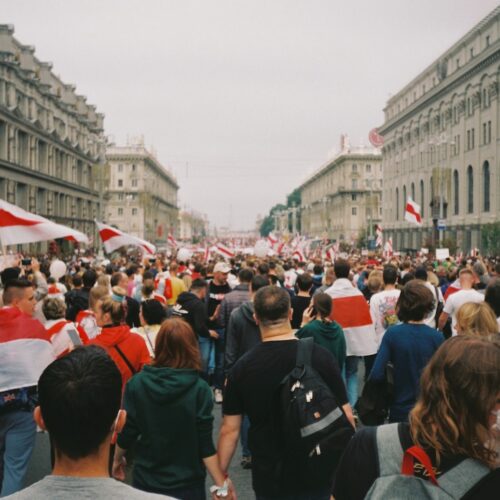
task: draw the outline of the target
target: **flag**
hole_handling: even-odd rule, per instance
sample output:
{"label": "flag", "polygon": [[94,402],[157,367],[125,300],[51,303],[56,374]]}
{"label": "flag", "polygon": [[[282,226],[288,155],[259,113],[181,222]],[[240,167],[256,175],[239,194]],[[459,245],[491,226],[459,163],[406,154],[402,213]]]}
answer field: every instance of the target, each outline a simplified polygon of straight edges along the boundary
{"label": "flag", "polygon": [[422,225],[422,220],[421,215],[420,206],[411,199],[411,197],[408,197],[407,203],[405,211],[405,220],[411,223],[417,224],[418,226]]}
{"label": "flag", "polygon": [[171,232],[168,233],[167,243],[171,245],[171,246],[175,248],[179,245],[178,244],[176,240]]}
{"label": "flag", "polygon": [[236,255],[235,254],[230,248],[223,244],[219,242],[220,243],[216,243],[215,248],[218,253],[222,255],[226,258],[232,258]]}
{"label": "flag", "polygon": [[334,247],[332,244],[326,251],[326,258],[332,262],[334,262],[336,257],[336,253],[334,249]]}
{"label": "flag", "polygon": [[210,260],[210,247],[208,244],[205,248],[204,255],[204,261],[207,262]]}
{"label": "flag", "polygon": [[270,232],[267,238],[267,240],[271,248],[273,248],[276,243],[278,243],[278,238],[271,232]]}
{"label": "flag", "polygon": [[387,257],[388,256],[392,256],[393,251],[392,238],[391,236],[386,242],[384,247],[384,251]]}
{"label": "flag", "polygon": [[304,262],[305,261],[305,257],[304,254],[301,249],[296,249],[293,253],[292,255],[292,259],[296,259],[300,262]]}
{"label": "flag", "polygon": [[378,247],[382,247],[383,245],[383,230],[381,226],[380,225],[376,225],[376,246]]}
{"label": "flag", "polygon": [[142,248],[146,253],[153,254],[156,252],[156,247],[149,242],[123,232],[116,228],[96,221],[101,239],[102,239],[104,247],[108,254],[122,246],[136,246]]}
{"label": "flag", "polygon": [[53,222],[43,217],[33,214],[3,200],[0,200],[0,240],[3,245],[10,245],[27,243],[64,238],[68,240],[84,243],[88,243],[88,239],[86,235],[74,229]]}

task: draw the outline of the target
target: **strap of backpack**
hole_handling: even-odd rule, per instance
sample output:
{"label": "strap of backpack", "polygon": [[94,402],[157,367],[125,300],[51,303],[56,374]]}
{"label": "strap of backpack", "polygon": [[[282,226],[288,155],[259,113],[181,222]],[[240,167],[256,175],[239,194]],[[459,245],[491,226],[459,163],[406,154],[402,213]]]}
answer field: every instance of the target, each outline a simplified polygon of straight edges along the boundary
{"label": "strap of backpack", "polygon": [[296,360],[296,368],[302,368],[306,366],[311,366],[312,352],[314,344],[314,339],[311,337],[307,338],[298,340],[298,344]]}
{"label": "strap of backpack", "polygon": [[490,469],[485,465],[476,460],[468,458],[464,460],[441,476],[439,477],[438,481],[439,487],[448,493],[451,497],[459,499],[465,496],[466,493],[484,477],[490,472]]}
{"label": "strap of backpack", "polygon": [[399,436],[399,423],[394,423],[392,424],[378,426],[376,430],[376,442],[378,455],[379,471],[380,477],[398,474],[400,473],[402,460],[404,455],[404,451],[401,444]]}
{"label": "strap of backpack", "polygon": [[131,363],[124,353],[119,347],[118,345],[114,345],[113,347],[115,348],[118,353],[122,358],[130,370],[133,375],[137,372],[136,371]]}

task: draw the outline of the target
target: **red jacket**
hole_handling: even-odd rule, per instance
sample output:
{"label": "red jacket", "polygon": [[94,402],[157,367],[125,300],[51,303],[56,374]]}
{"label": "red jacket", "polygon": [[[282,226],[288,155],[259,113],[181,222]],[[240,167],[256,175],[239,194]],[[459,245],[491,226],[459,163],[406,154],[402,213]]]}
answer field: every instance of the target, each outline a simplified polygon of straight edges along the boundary
{"label": "red jacket", "polygon": [[[129,325],[119,325],[121,326],[103,327],[100,335],[90,341],[89,344],[99,345],[105,349],[117,365],[122,377],[122,386],[124,387],[126,383],[132,376],[135,372],[139,372],[145,364],[148,364],[151,360],[145,341],[140,335],[130,332]],[[116,345],[121,350],[134,370],[134,373],[115,347]]]}

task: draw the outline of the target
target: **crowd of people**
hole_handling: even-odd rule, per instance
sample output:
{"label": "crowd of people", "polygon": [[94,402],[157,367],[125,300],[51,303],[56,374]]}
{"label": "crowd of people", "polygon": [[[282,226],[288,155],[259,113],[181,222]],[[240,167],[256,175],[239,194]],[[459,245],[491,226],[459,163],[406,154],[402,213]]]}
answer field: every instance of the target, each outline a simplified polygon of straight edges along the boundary
{"label": "crowd of people", "polygon": [[[256,499],[307,500],[382,498],[429,498],[439,490],[452,498],[497,499],[500,486],[500,264],[493,259],[472,258],[440,260],[404,257],[377,258],[346,255],[332,262],[315,256],[304,262],[278,256],[262,258],[240,255],[230,260],[204,261],[201,255],[180,262],[174,255],[142,259],[125,254],[109,259],[88,256],[66,262],[66,272],[52,277],[49,258],[20,259],[1,271],[0,350],[0,496],[15,498],[173,498],[195,500],[206,498],[206,473],[214,484],[208,490],[213,498],[236,498],[237,491],[227,472],[241,440],[241,468],[250,470]],[[24,481],[39,430],[50,434],[52,474],[24,489]],[[390,395],[383,400],[386,412],[377,426],[365,426],[359,404],[380,384],[390,387]],[[218,404],[223,416],[217,444],[214,440],[214,406]],[[305,389],[303,400],[293,395],[297,388]]]}

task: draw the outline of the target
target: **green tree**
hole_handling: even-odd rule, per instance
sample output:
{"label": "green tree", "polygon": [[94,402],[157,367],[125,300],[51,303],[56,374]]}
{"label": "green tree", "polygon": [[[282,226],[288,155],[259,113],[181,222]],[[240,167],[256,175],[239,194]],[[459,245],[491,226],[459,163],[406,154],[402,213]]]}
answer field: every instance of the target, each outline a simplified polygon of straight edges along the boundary
{"label": "green tree", "polygon": [[484,254],[489,255],[500,255],[500,222],[493,222],[495,223],[485,224],[481,229],[481,233],[482,245]]}
{"label": "green tree", "polygon": [[273,217],[268,215],[263,220],[260,227],[260,235],[263,237],[267,237],[272,230],[274,230],[275,226],[274,218]]}

